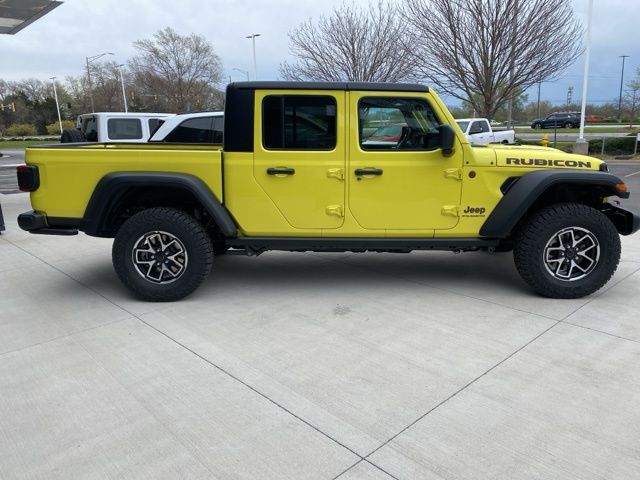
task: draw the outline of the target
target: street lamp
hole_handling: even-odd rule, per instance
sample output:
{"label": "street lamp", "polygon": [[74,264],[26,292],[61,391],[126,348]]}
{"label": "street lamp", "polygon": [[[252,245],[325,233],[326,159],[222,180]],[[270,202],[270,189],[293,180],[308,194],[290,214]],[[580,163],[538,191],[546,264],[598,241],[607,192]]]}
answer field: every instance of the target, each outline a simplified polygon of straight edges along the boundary
{"label": "street lamp", "polygon": [[61,120],[61,116],[59,103],[57,94],[56,81],[55,83],[56,77],[54,76],[49,78],[52,80],[53,86],[54,96],[56,104],[57,112],[59,123],[60,132],[62,135],[63,131]]}
{"label": "street lamp", "polygon": [[621,73],[620,90],[619,96],[618,117],[619,122],[621,119],[621,107],[622,97],[623,81],[624,73],[625,59],[629,57],[629,55],[623,55],[618,57],[623,59],[622,60],[622,69]]}
{"label": "street lamp", "polygon": [[257,80],[257,72],[256,59],[256,55],[255,38],[262,35],[261,34],[257,33],[256,33],[249,35],[245,37],[248,39],[252,39],[253,52],[253,56],[254,76],[254,80]]}
{"label": "street lamp", "polygon": [[90,63],[106,55],[115,55],[111,52],[105,52],[100,54],[89,57],[85,57],[86,59],[86,65],[88,78],[90,98],[92,110],[92,112],[95,112],[95,108],[93,95],[91,78],[90,71],[90,66],[89,68]]}
{"label": "street lamp", "polygon": [[246,75],[246,78],[248,82],[249,80],[249,72],[238,68],[234,68],[231,70],[237,71]]}
{"label": "street lamp", "polygon": [[126,99],[125,87],[123,75],[123,71],[122,67],[124,67],[124,64],[119,64],[118,67],[120,71],[120,76],[122,92],[124,108],[125,112],[128,112],[127,100]]}
{"label": "street lamp", "polygon": [[588,7],[588,15],[587,28],[585,32],[585,46],[584,69],[583,75],[582,98],[580,124],[579,137],[574,145],[573,152],[586,155],[588,152],[588,143],[584,137],[584,131],[586,108],[586,103],[588,87],[588,81],[590,61],[591,39],[592,14],[593,12],[593,0],[589,0]]}

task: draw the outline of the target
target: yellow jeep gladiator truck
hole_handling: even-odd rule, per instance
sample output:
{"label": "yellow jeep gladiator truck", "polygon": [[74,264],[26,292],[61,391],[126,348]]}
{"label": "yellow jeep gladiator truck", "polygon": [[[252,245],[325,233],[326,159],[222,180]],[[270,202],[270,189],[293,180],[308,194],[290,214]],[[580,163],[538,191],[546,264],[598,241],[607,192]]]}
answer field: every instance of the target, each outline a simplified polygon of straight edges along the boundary
{"label": "yellow jeep gladiator truck", "polygon": [[619,234],[630,235],[640,227],[640,217],[607,201],[609,197],[629,197],[624,181],[607,172],[606,163],[591,157],[568,154],[552,148],[505,145],[471,146],[442,101],[427,86],[408,84],[277,82],[242,82],[227,86],[223,147],[182,144],[126,144],[110,143],[46,145],[26,149],[26,165],[18,168],[19,188],[29,192],[33,210],[19,216],[19,226],[32,233],[68,235],[82,231],[89,235],[114,238],[112,252],[114,268],[123,283],[142,300],[173,301],[192,293],[209,274],[216,256],[228,252],[256,255],[269,250],[305,251],[406,252],[414,250],[513,251],[516,266],[523,279],[541,296],[576,299],[600,289],[616,271],[621,252]]}

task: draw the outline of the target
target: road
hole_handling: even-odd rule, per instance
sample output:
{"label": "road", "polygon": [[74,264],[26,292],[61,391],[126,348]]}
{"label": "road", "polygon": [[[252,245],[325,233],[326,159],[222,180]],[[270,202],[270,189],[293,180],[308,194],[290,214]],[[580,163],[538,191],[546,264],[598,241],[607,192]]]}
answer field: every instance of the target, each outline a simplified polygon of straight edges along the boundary
{"label": "road", "polygon": [[3,156],[0,159],[0,193],[6,194],[19,193],[17,186],[16,179],[15,166],[24,163],[24,149],[2,149]]}
{"label": "road", "polygon": [[[537,133],[516,133],[516,137],[525,140],[540,140],[545,133],[548,137],[549,141],[553,142],[554,138],[554,130],[550,129],[540,131]],[[628,133],[585,133],[583,137],[587,140],[592,140],[606,138],[611,138],[626,137]],[[562,142],[574,142],[579,138],[579,133],[562,133],[562,130],[557,130],[557,141]]]}

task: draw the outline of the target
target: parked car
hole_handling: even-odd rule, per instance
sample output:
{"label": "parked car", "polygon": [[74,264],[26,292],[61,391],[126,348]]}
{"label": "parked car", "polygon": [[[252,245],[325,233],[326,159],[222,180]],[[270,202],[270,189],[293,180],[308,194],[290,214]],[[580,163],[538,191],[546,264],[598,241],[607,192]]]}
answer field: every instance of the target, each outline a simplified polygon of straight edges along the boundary
{"label": "parked car", "polygon": [[204,112],[181,114],[167,118],[157,130],[152,135],[148,142],[182,143],[185,144],[200,143],[221,145],[223,141],[224,119],[224,111],[211,111],[209,112]]}
{"label": "parked car", "polygon": [[95,113],[78,115],[76,129],[65,129],[61,136],[61,143],[82,142],[111,142],[140,143],[147,142],[151,136],[165,120],[174,114],[162,113],[135,113],[113,112],[99,112]]}
{"label": "parked car", "polygon": [[375,130],[372,134],[365,138],[363,138],[363,145],[373,146],[378,145],[382,146],[387,145],[396,146],[402,137],[403,128],[406,128],[406,124],[397,123],[382,126]]}
{"label": "parked car", "polygon": [[536,119],[531,123],[531,128],[535,129],[554,128],[577,128],[580,126],[581,114],[578,112],[555,112],[543,119]]}
{"label": "parked car", "polygon": [[595,115],[588,115],[585,117],[585,121],[588,123],[597,123],[604,122],[605,120],[603,117]]}
{"label": "parked car", "polygon": [[456,122],[466,136],[473,145],[485,145],[490,143],[515,144],[515,130],[508,130],[494,131],[489,121],[485,118],[476,118],[474,119],[457,119]]}

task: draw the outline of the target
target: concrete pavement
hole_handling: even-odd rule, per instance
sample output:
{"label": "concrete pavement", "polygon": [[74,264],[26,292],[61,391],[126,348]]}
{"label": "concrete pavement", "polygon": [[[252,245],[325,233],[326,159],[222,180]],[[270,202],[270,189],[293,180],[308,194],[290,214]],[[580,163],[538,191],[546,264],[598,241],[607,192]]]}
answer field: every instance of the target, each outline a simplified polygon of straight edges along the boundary
{"label": "concrete pavement", "polygon": [[623,258],[615,278],[600,292],[588,298],[568,301],[537,298],[519,279],[509,254],[423,252],[410,254],[318,254],[268,253],[256,258],[218,257],[211,277],[192,297],[178,303],[154,304],[135,301],[118,282],[110,263],[110,240],[85,237],[32,236],[17,229],[15,215],[30,208],[26,194],[0,195],[8,230],[0,239],[0,479],[136,478],[385,479],[626,479],[640,477],[640,321],[640,235],[623,239]]}

